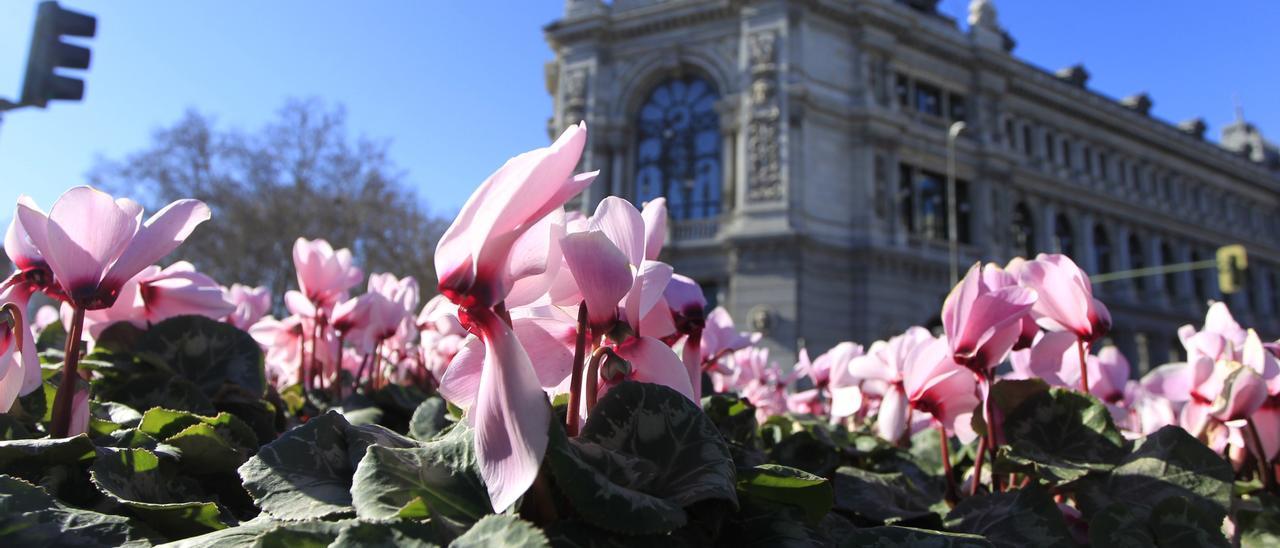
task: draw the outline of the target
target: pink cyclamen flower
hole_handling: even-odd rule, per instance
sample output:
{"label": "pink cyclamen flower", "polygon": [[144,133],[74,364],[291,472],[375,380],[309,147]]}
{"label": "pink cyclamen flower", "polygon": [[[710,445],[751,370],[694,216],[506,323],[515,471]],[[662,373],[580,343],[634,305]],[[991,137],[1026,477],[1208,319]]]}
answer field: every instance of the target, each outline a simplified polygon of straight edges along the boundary
{"label": "pink cyclamen flower", "polygon": [[[17,270],[11,279],[7,284],[23,282],[30,283],[36,290],[43,290],[50,289],[54,281],[52,270],[40,251],[31,241],[21,221],[21,217],[15,212],[6,233],[4,243],[4,249]],[[24,195],[19,198],[19,211],[23,206],[38,210],[38,207],[30,197]]]}
{"label": "pink cyclamen flower", "polygon": [[1042,254],[1032,261],[1012,261],[1008,268],[1017,275],[1021,284],[1035,290],[1038,296],[1031,312],[1041,327],[1053,331],[1070,331],[1087,344],[1103,337],[1111,328],[1111,318],[1109,312],[1103,304],[1093,297],[1090,279],[1069,257],[1059,254]]}
{"label": "pink cyclamen flower", "polygon": [[1037,292],[1018,285],[1013,276],[993,264],[983,265],[976,263],[945,300],[942,313],[942,321],[948,342],[956,362],[984,375],[1002,361],[1022,334],[1022,320],[1037,301]]}
{"label": "pink cyclamen flower", "polygon": [[[0,325],[0,413],[7,412],[18,396],[27,394],[42,386],[41,371],[36,348],[36,338],[29,320],[24,317],[24,324],[20,330],[17,325]],[[27,310],[30,298],[35,289],[34,284],[23,282],[14,284],[0,292],[0,304],[12,304],[22,311]]]}
{"label": "pink cyclamen flower", "polygon": [[540,274],[546,267],[534,267],[522,272],[512,272],[509,268],[512,264],[524,265],[511,257],[512,247],[521,235],[550,212],[559,208],[593,181],[598,172],[575,175],[571,174],[583,152],[587,136],[585,123],[568,128],[550,147],[527,152],[511,159],[481,184],[464,205],[458,216],[438,242],[435,257],[440,292],[463,307],[491,307],[504,299],[517,278]]}
{"label": "pink cyclamen flower", "polygon": [[234,311],[234,305],[227,300],[225,292],[217,282],[205,275],[195,271],[194,266],[184,260],[162,269],[156,266],[146,267],[123,286],[115,303],[109,308],[86,312],[85,319],[88,332],[96,339],[109,324],[126,320],[143,329],[149,324],[182,315],[197,315],[213,318],[222,318]]}
{"label": "pink cyclamen flower", "polygon": [[329,243],[323,239],[309,240],[298,238],[293,246],[293,256],[297,278],[301,294],[318,309],[328,309],[347,296],[348,290],[358,284],[363,276],[361,269],[353,264],[353,258],[349,249],[344,248],[335,251]]}
{"label": "pink cyclamen flower", "polygon": [[82,186],[66,191],[55,203],[47,215],[28,200],[18,200],[18,215],[30,241],[48,264],[67,301],[80,309],[93,310],[106,308],[114,304],[123,285],[139,272],[169,253],[185,240],[197,225],[211,218],[210,210],[202,201],[188,199],[175,201],[141,223],[143,208],[131,199],[117,199],[92,187]]}
{"label": "pink cyclamen flower", "polygon": [[[501,305],[517,280],[546,272],[548,261],[525,260],[526,252],[545,256],[548,248],[536,245],[516,246],[524,234],[586,187],[597,174],[572,175],[587,141],[585,123],[568,128],[553,145],[514,157],[482,183],[438,242],[435,257],[440,292],[460,307],[460,318],[481,338],[485,351],[474,404],[466,415],[476,428],[475,447],[483,478],[495,511],[504,511],[533,484],[546,448],[550,407],[534,367],[514,331],[493,308]],[[441,385],[442,392],[450,382],[448,371]]]}
{"label": "pink cyclamen flower", "polygon": [[225,321],[242,330],[247,330],[267,313],[271,307],[271,296],[270,291],[266,286],[251,287],[240,284],[233,284],[226,292],[227,300],[235,307],[234,311],[226,316]]}

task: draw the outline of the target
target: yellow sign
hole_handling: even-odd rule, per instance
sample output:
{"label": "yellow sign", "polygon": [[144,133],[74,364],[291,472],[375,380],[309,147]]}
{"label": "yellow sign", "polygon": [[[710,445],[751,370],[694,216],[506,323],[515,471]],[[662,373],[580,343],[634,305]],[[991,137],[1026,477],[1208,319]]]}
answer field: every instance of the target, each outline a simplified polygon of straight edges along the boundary
{"label": "yellow sign", "polygon": [[1246,248],[1238,243],[1217,248],[1216,256],[1219,278],[1219,287],[1222,294],[1231,294],[1243,289],[1244,281],[1243,273],[1247,268],[1247,255]]}

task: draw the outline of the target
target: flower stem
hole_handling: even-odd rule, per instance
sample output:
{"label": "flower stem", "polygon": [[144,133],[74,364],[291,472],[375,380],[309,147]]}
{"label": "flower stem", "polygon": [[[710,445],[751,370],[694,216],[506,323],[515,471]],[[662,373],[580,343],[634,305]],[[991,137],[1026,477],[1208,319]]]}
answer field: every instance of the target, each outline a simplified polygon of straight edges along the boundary
{"label": "flower stem", "polygon": [[585,300],[579,305],[578,318],[578,330],[575,343],[575,349],[573,365],[571,371],[570,397],[567,412],[567,434],[572,437],[577,435],[579,429],[580,413],[582,402],[582,388],[583,368],[586,357],[586,343],[589,329],[587,325],[588,313]]}
{"label": "flower stem", "polygon": [[587,368],[586,377],[586,388],[585,399],[586,413],[589,415],[595,404],[597,399],[599,378],[599,369],[600,363],[604,358],[607,353],[604,346],[598,348],[593,352]]}
{"label": "flower stem", "polygon": [[973,477],[970,489],[970,496],[974,496],[977,494],[983,465],[986,452],[986,446],[988,442],[988,436],[985,435],[980,438],[972,471]]}
{"label": "flower stem", "polygon": [[1274,490],[1276,479],[1273,474],[1274,468],[1267,460],[1266,452],[1254,423],[1251,418],[1247,420],[1245,431],[1249,436],[1250,443],[1246,443],[1246,446],[1252,445],[1256,452],[1256,456],[1258,463],[1259,480],[1262,482],[1265,488]]}
{"label": "flower stem", "polygon": [[84,311],[81,307],[73,307],[73,315],[64,350],[64,357],[62,378],[55,397],[51,426],[51,438],[62,438],[67,437],[70,424],[74,397],[77,384],[79,377],[77,369],[79,357],[79,344],[82,334]]}
{"label": "flower stem", "polygon": [[1080,367],[1081,390],[1086,395],[1090,393],[1086,358],[1086,347],[1083,339],[1078,339],[1077,344],[1079,357]]}
{"label": "flower stem", "polygon": [[996,472],[996,465],[998,450],[998,441],[997,430],[998,426],[996,423],[991,403],[991,394],[994,378],[994,369],[990,369],[986,372],[986,376],[983,381],[986,385],[986,396],[983,403],[984,408],[985,420],[987,424],[987,436],[989,440],[987,444],[987,448],[990,453],[990,459],[992,491],[997,493],[1001,491],[1000,479]]}
{"label": "flower stem", "polygon": [[935,422],[940,438],[940,454],[946,480],[946,491],[943,497],[949,501],[956,500],[956,487],[951,464],[949,452],[949,439],[944,425],[940,422]]}

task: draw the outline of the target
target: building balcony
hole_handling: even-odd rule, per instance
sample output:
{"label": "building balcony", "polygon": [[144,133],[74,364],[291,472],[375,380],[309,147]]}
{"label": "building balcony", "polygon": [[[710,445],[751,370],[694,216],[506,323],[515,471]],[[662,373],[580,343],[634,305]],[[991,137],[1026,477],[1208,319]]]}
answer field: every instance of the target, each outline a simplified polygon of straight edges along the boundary
{"label": "building balcony", "polygon": [[669,241],[679,243],[686,243],[709,242],[714,241],[718,235],[722,218],[720,214],[710,217],[690,219],[671,220],[669,224]]}

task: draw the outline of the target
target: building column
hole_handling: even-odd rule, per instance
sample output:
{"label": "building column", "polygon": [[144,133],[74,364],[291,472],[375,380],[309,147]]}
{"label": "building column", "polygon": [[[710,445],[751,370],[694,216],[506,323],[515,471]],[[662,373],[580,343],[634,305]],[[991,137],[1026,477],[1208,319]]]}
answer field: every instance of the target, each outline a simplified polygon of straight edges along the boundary
{"label": "building column", "polygon": [[1057,210],[1053,203],[1045,203],[1041,207],[1037,208],[1029,204],[1034,210],[1038,210],[1040,216],[1035,221],[1037,227],[1035,236],[1036,242],[1036,251],[1048,253],[1055,251],[1055,225]]}
{"label": "building column", "polygon": [[1071,257],[1087,273],[1098,273],[1098,267],[1096,259],[1095,244],[1093,237],[1094,218],[1092,214],[1087,212],[1079,215],[1078,220],[1073,227],[1075,232],[1077,257]]}

